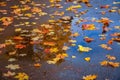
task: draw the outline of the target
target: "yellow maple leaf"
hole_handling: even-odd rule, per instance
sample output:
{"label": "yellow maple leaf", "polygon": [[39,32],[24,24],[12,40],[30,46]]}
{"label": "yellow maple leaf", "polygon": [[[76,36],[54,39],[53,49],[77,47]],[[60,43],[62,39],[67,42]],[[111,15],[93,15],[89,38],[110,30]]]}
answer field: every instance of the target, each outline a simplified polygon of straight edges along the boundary
{"label": "yellow maple leaf", "polygon": [[100,62],[100,65],[103,66],[107,66],[108,65],[108,61],[104,60],[105,61]]}
{"label": "yellow maple leaf", "polygon": [[93,74],[94,75],[89,75],[83,76],[83,80],[95,80],[97,77],[97,75]]}
{"label": "yellow maple leaf", "polygon": [[74,9],[81,8],[83,6],[79,5],[73,5],[75,6],[71,6],[66,9],[68,11],[70,11]]}
{"label": "yellow maple leaf", "polygon": [[90,62],[91,58],[89,57],[84,58],[85,61]]}
{"label": "yellow maple leaf", "polygon": [[57,47],[53,48],[51,48],[50,51],[52,53],[57,53],[59,51]]}
{"label": "yellow maple leaf", "polygon": [[19,73],[13,78],[18,78],[18,80],[29,80],[29,76],[25,73]]}
{"label": "yellow maple leaf", "polygon": [[78,50],[82,52],[90,52],[88,51],[92,50],[92,48],[86,47],[81,46],[83,45],[78,45]]}

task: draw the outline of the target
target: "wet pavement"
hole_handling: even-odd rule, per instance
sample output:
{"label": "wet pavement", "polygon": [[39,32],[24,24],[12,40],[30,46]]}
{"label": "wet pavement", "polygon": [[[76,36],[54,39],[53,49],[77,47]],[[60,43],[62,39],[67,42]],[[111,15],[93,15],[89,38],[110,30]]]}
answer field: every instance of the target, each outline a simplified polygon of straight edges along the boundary
{"label": "wet pavement", "polygon": [[5,0],[0,0],[0,80],[120,80],[120,50],[120,1],[118,0],[74,0],[45,0],[9,0],[3,1]]}

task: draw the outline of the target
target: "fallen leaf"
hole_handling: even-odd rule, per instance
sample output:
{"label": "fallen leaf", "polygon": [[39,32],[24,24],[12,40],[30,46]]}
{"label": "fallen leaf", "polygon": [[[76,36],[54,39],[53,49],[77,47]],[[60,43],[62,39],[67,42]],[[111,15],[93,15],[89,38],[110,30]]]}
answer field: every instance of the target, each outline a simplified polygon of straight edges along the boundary
{"label": "fallen leaf", "polygon": [[109,50],[113,49],[106,44],[100,44],[102,45],[98,45],[107,50]]}
{"label": "fallen leaf", "polygon": [[83,24],[82,26],[82,30],[95,30],[96,29],[94,24]]}
{"label": "fallen leaf", "polygon": [[86,47],[81,46],[83,45],[78,45],[78,50],[82,52],[90,52],[88,51],[92,50],[92,48]]}
{"label": "fallen leaf", "polygon": [[40,63],[36,63],[35,65],[34,63],[34,67],[41,67],[41,64]]}
{"label": "fallen leaf", "polygon": [[60,50],[56,47],[55,48],[51,48],[50,51],[52,53],[56,53]]}
{"label": "fallen leaf", "polygon": [[96,80],[97,76],[98,75],[92,74],[94,75],[89,75],[83,76],[83,78],[81,79],[86,80]]}
{"label": "fallen leaf", "polygon": [[17,60],[15,58],[11,58],[7,61],[12,62]]}
{"label": "fallen leaf", "polygon": [[100,65],[103,66],[107,66],[108,65],[108,61],[104,60],[105,61],[100,62]]}
{"label": "fallen leaf", "polygon": [[9,71],[7,73],[3,73],[3,76],[7,77],[11,77],[15,75],[17,73]]}
{"label": "fallen leaf", "polygon": [[72,56],[73,59],[77,57],[76,56]]}
{"label": "fallen leaf", "polygon": [[85,37],[84,36],[84,41],[88,42],[89,43],[93,41],[94,39],[93,38]]}
{"label": "fallen leaf", "polygon": [[120,63],[118,62],[111,62],[107,63],[112,67],[115,68],[120,66]]}
{"label": "fallen leaf", "polygon": [[6,68],[13,70],[19,69],[21,67],[19,65],[15,64],[16,65],[12,64],[8,64],[10,65],[6,66]]}
{"label": "fallen leaf", "polygon": [[17,78],[19,80],[29,80],[29,76],[25,73],[19,73],[13,78]]}
{"label": "fallen leaf", "polygon": [[106,54],[107,59],[112,60],[116,60],[116,57],[115,56],[107,55]]}
{"label": "fallen leaf", "polygon": [[85,61],[90,62],[91,58],[89,57],[84,58]]}
{"label": "fallen leaf", "polygon": [[111,6],[109,5],[103,5],[101,6],[99,7],[101,8],[105,8],[107,9]]}
{"label": "fallen leaf", "polygon": [[26,45],[21,44],[17,44],[16,46],[15,44],[15,48],[22,49],[22,48],[26,48]]}

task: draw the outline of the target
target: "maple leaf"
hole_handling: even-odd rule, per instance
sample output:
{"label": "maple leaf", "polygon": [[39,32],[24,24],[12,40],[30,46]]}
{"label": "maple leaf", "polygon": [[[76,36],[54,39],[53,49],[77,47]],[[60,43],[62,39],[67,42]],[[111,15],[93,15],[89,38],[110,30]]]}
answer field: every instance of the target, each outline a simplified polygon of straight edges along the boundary
{"label": "maple leaf", "polygon": [[110,62],[105,60],[101,62],[100,61],[101,66],[110,66],[114,68],[119,67],[120,65],[120,63],[118,62]]}
{"label": "maple leaf", "polygon": [[96,29],[94,24],[83,24],[82,26],[82,30],[95,30]]}
{"label": "maple leaf", "polygon": [[16,27],[15,32],[19,32],[23,30],[21,28],[17,28]]}
{"label": "maple leaf", "polygon": [[38,13],[42,11],[41,9],[37,7],[34,7],[30,10],[34,13]]}
{"label": "maple leaf", "polygon": [[106,43],[110,45],[113,44],[113,40],[110,40]]}
{"label": "maple leaf", "polygon": [[8,68],[12,70],[15,70],[20,68],[20,66],[15,64],[14,66],[14,64],[10,64],[7,66],[5,67]]}
{"label": "maple leaf", "polygon": [[98,45],[107,50],[109,50],[113,49],[106,44],[100,44],[102,45]]}
{"label": "maple leaf", "polygon": [[8,72],[3,74],[3,76],[8,77],[9,77],[13,76],[17,73],[9,71]]}
{"label": "maple leaf", "polygon": [[13,9],[19,8],[19,6],[18,5],[14,5],[14,6],[9,7]]}
{"label": "maple leaf", "polygon": [[112,67],[115,68],[120,66],[120,63],[118,62],[111,62],[107,63]]}
{"label": "maple leaf", "polygon": [[7,61],[12,62],[17,60],[15,58],[11,58]]}
{"label": "maple leaf", "polygon": [[76,56],[72,56],[72,58],[76,58]]}
{"label": "maple leaf", "polygon": [[26,73],[22,72],[23,73],[19,73],[13,78],[18,78],[18,80],[29,80],[29,77]]}
{"label": "maple leaf", "polygon": [[66,9],[68,11],[72,11],[73,9],[77,9],[83,7],[80,5],[73,5],[75,6],[71,6]]}
{"label": "maple leaf", "polygon": [[103,24],[108,26],[110,22],[114,22],[108,19],[110,18],[102,18],[99,20],[96,21],[102,23],[103,23]]}
{"label": "maple leaf", "polygon": [[83,76],[83,80],[96,80],[97,76],[98,75],[92,74],[94,75],[89,75]]}
{"label": "maple leaf", "polygon": [[14,36],[13,39],[16,40],[23,40],[23,37],[19,36]]}
{"label": "maple leaf", "polygon": [[57,47],[53,48],[51,48],[50,51],[52,53],[57,53],[59,51]]}
{"label": "maple leaf", "polygon": [[63,46],[62,50],[68,50],[70,48],[67,46]]}
{"label": "maple leaf", "polygon": [[40,67],[42,65],[40,63],[36,63],[35,65],[34,63],[34,67]]}
{"label": "maple leaf", "polygon": [[22,48],[26,48],[26,45],[21,44],[17,44],[16,46],[15,44],[15,48],[22,49]]}
{"label": "maple leaf", "polygon": [[116,57],[115,56],[107,55],[106,54],[107,59],[112,60],[116,60]]}
{"label": "maple leaf", "polygon": [[87,57],[83,59],[86,60],[84,61],[90,62],[91,57],[90,59],[90,57]]}
{"label": "maple leaf", "polygon": [[107,9],[111,6],[109,5],[103,5],[101,6],[99,7],[101,8],[105,8]]}
{"label": "maple leaf", "polygon": [[51,46],[55,46],[57,44],[54,42],[45,42],[47,41],[43,42],[43,45]]}
{"label": "maple leaf", "polygon": [[28,54],[20,54],[18,55],[23,57],[27,55]]}
{"label": "maple leaf", "polygon": [[85,41],[89,43],[93,41],[94,39],[93,38],[85,37],[84,40]]}
{"label": "maple leaf", "polygon": [[1,21],[2,21],[4,26],[6,26],[10,25],[13,21],[13,17],[2,17],[0,20]]}
{"label": "maple leaf", "polygon": [[78,45],[78,50],[82,52],[90,52],[88,51],[92,50],[92,48],[86,47],[81,46],[83,45]]}
{"label": "maple leaf", "polygon": [[76,37],[80,35],[78,34],[80,33],[76,32],[71,35],[71,36]]}
{"label": "maple leaf", "polygon": [[100,62],[100,65],[103,66],[107,66],[108,65],[108,61],[104,60],[105,61]]}

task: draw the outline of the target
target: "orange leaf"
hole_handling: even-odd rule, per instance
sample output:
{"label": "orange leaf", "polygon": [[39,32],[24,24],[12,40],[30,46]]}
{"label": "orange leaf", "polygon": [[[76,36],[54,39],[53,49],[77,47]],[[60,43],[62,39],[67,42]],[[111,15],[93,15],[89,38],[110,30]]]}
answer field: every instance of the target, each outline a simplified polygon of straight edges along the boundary
{"label": "orange leaf", "polygon": [[34,67],[40,67],[42,65],[40,63],[36,63],[35,65],[34,63]]}
{"label": "orange leaf", "polygon": [[26,48],[26,45],[21,44],[17,44],[16,46],[15,44],[15,48],[22,49],[22,48]]}
{"label": "orange leaf", "polygon": [[23,37],[19,36],[16,36],[12,38],[15,40],[23,40]]}

